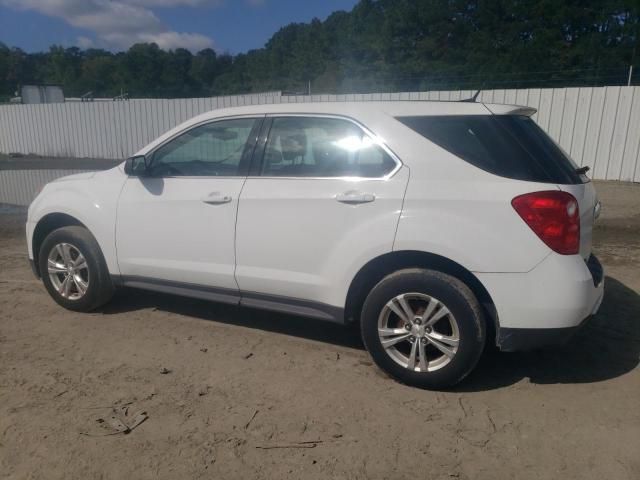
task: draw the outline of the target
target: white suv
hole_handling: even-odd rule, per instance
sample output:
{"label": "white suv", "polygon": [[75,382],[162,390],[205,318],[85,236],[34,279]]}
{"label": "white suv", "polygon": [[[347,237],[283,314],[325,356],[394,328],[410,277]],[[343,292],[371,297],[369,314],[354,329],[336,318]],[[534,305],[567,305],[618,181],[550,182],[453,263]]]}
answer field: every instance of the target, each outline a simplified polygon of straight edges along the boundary
{"label": "white suv", "polygon": [[27,225],[29,258],[54,300],[70,310],[89,311],[107,303],[117,286],[135,287],[361,326],[363,341],[376,363],[391,375],[411,385],[438,389],[460,382],[475,366],[487,341],[507,351],[544,346],[564,340],[599,307],[603,294],[603,270],[591,251],[592,226],[599,206],[593,186],[584,174],[530,118],[534,110],[524,107],[461,102],[290,103],[234,108],[205,113],[171,130],[116,168],[104,172],[73,175],[48,184],[30,206]]}

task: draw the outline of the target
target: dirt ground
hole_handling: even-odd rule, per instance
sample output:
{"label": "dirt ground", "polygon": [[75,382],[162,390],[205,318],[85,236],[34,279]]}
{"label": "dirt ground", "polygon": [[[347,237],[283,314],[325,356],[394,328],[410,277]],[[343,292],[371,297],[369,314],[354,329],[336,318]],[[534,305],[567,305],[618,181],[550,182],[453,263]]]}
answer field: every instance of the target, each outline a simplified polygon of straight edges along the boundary
{"label": "dirt ground", "polygon": [[[640,479],[640,185],[597,183],[604,209],[595,234],[595,249],[607,271],[606,296],[599,315],[570,344],[559,350],[529,353],[486,353],[476,371],[454,392],[432,392],[406,387],[386,377],[371,363],[356,333],[326,323],[137,291],[121,291],[107,308],[91,315],[70,313],[55,304],[29,271],[23,234],[24,213],[0,208],[0,478],[92,479],[299,478],[549,479]],[[128,434],[110,435],[109,417],[114,408],[129,424],[137,411],[147,411],[148,419]]]}

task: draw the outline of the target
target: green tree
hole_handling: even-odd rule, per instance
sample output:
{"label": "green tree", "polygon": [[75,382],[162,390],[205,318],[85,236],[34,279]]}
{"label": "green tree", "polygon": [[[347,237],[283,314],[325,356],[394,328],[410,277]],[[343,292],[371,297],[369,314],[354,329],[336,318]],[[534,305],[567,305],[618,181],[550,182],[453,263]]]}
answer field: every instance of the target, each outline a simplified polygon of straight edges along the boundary
{"label": "green tree", "polygon": [[61,83],[69,97],[93,91],[96,96],[114,96],[124,91],[135,97],[181,97],[275,90],[305,92],[310,81],[314,92],[355,92],[493,87],[500,88],[619,84],[625,83],[629,65],[634,64],[638,73],[633,82],[640,85],[639,39],[640,33],[640,3],[636,0],[361,0],[350,12],[336,11],[323,21],[315,19],[308,23],[294,23],[284,26],[271,37],[264,47],[233,56],[205,49],[194,55],[183,49],[163,51],[155,44],[135,44],[125,52],[112,53],[105,50],[52,47],[48,52],[31,54],[0,44],[0,97],[7,99],[20,84],[39,82]]}

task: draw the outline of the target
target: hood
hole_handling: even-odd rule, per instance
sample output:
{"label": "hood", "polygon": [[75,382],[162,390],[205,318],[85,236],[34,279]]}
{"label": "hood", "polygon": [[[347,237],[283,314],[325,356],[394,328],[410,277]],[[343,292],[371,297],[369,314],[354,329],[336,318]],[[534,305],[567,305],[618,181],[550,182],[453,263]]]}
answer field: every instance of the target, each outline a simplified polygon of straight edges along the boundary
{"label": "hood", "polygon": [[51,183],[68,181],[81,180],[89,179],[93,177],[96,173],[95,171],[90,171],[92,172],[87,172],[79,173],[61,177],[54,180]]}

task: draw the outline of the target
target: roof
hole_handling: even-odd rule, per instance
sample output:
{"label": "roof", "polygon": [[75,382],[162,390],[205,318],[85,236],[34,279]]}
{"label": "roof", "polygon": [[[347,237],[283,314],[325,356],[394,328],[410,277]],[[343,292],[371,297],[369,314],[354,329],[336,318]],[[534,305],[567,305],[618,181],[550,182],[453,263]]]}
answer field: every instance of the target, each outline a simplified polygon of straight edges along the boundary
{"label": "roof", "polygon": [[369,101],[347,102],[342,101],[328,102],[308,102],[280,103],[240,106],[213,110],[194,117],[173,129],[142,149],[138,154],[146,153],[160,143],[193,125],[220,118],[238,116],[280,114],[294,114],[337,115],[355,118],[362,122],[363,119],[383,115],[394,117],[401,116],[432,115],[500,115],[511,114],[530,115],[536,112],[534,108],[512,105],[487,104],[478,102],[434,101],[422,101],[408,100],[406,101]]}
{"label": "roof", "polygon": [[346,102],[342,101],[324,102],[300,102],[251,105],[218,109],[202,114],[203,119],[229,116],[253,114],[299,113],[309,113],[345,115],[349,112],[383,112],[393,116],[412,115],[447,115],[456,114],[460,115],[489,114],[511,114],[515,111],[529,110],[536,111],[528,107],[513,105],[489,104],[478,102],[441,101],[417,101],[413,100],[399,101],[368,101]]}

